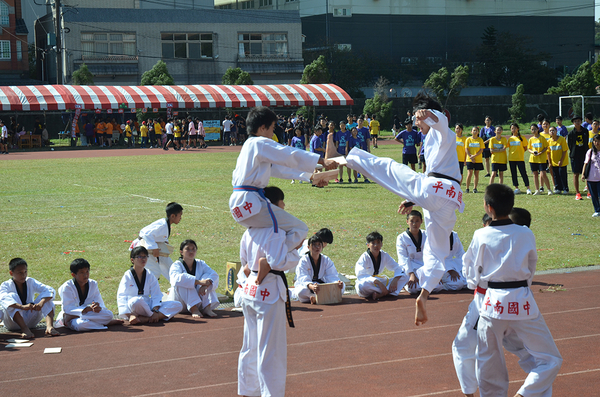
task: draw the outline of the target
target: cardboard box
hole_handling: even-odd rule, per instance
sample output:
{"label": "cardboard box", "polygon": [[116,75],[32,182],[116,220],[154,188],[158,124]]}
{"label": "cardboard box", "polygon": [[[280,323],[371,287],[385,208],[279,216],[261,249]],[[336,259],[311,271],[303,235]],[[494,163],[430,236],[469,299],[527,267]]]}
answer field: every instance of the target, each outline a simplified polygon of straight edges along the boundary
{"label": "cardboard box", "polygon": [[241,267],[241,262],[229,262],[228,260],[226,267],[226,287],[225,292],[228,297],[233,297],[235,291],[238,287],[237,281],[237,275]]}

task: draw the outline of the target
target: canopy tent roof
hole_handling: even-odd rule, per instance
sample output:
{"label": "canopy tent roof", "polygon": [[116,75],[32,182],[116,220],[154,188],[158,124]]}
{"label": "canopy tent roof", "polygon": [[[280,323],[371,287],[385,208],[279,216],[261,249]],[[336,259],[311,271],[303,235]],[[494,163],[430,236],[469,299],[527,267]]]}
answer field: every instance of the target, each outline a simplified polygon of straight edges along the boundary
{"label": "canopy tent roof", "polygon": [[353,100],[345,91],[333,84],[285,84],[281,85],[183,85],[161,86],[82,86],[68,85],[0,86],[0,102],[3,111],[22,111],[84,109],[116,109],[165,108],[169,107],[182,109],[205,108],[240,108],[260,106],[278,107],[283,106],[330,106],[353,105]]}

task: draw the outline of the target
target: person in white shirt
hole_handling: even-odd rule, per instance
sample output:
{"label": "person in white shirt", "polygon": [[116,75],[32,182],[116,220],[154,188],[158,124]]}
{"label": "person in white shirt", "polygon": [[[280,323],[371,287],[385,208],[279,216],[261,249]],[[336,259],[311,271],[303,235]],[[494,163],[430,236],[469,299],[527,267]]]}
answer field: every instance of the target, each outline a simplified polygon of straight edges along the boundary
{"label": "person in white shirt", "polygon": [[0,136],[0,154],[8,154],[8,130],[6,126],[3,122],[4,121],[0,120],[0,125],[1,129]]}

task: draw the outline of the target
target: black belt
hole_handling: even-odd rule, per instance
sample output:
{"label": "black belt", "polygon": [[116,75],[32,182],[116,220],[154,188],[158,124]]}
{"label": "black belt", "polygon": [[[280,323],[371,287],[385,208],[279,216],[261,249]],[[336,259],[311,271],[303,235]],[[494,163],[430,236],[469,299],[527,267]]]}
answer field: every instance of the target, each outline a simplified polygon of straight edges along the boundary
{"label": "black belt", "polygon": [[488,282],[488,288],[497,289],[514,289],[524,287],[528,287],[528,282],[525,280],[521,280],[519,281],[497,282]]}
{"label": "black belt", "polygon": [[[287,298],[285,304],[286,315],[288,322],[289,327],[294,328],[295,326],[293,320],[291,308],[291,301],[290,297],[288,283],[284,271],[270,270],[269,274],[270,273],[274,274],[282,278],[286,291]],[[255,271],[251,271],[256,274],[257,273],[259,273]]]}
{"label": "black belt", "polygon": [[428,172],[428,177],[430,177],[441,178],[451,180],[459,184],[460,186],[460,182],[456,179],[440,173],[434,172],[430,172],[429,174]]}

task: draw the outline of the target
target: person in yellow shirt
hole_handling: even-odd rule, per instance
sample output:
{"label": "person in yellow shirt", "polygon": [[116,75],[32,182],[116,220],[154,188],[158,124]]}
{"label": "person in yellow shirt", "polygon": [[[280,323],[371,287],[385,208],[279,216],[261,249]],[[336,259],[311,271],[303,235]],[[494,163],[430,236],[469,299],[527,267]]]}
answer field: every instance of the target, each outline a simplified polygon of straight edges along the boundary
{"label": "person in yellow shirt", "polygon": [[467,137],[463,136],[463,132],[464,126],[460,123],[455,124],[456,142],[456,147],[461,177],[460,183],[462,184],[463,174],[463,170],[466,158],[465,144]]}
{"label": "person in yellow shirt", "polygon": [[558,135],[556,127],[549,127],[550,138],[548,141],[548,147],[549,157],[552,167],[552,171],[554,174],[554,193],[557,194],[561,193],[566,196],[569,192],[567,178],[567,165],[569,164],[568,155],[568,146],[565,138]]}
{"label": "person in yellow shirt", "polygon": [[175,150],[179,150],[180,151],[184,150],[182,146],[182,125],[181,120],[177,120],[175,123],[174,130],[174,145],[176,145]]}
{"label": "person in yellow shirt", "polygon": [[133,147],[135,146],[133,140],[133,134],[132,129],[136,127],[133,126],[132,120],[127,120],[127,121],[125,125],[125,136],[127,139],[127,146],[129,147]]}
{"label": "person in yellow shirt", "polygon": [[472,136],[467,138],[465,142],[465,149],[466,165],[468,173],[466,183],[466,188],[465,192],[469,194],[469,188],[471,180],[474,174],[474,184],[473,193],[477,193],[477,188],[479,180],[479,173],[483,168],[483,160],[482,155],[485,145],[483,139],[479,137],[479,128],[476,126],[472,128]]}
{"label": "person in yellow shirt", "polygon": [[511,136],[508,140],[508,158],[515,195],[521,193],[519,189],[517,170],[518,169],[520,173],[527,191],[528,196],[532,194],[529,183],[524,160],[524,153],[527,149],[528,141],[521,136],[519,129],[519,125],[516,123],[511,123]]}
{"label": "person in yellow shirt", "polygon": [[147,122],[145,121],[143,121],[141,127],[140,126],[141,144],[141,148],[146,148],[146,146],[148,142],[148,131]]}
{"label": "person in yellow shirt", "polygon": [[[528,151],[530,154],[529,161],[531,169],[533,173],[535,187],[536,189],[533,195],[538,195],[543,192],[544,184],[548,189],[548,195],[554,194],[550,188],[549,180],[546,174],[547,164],[547,157],[546,152],[548,148],[548,144],[545,138],[541,136],[537,124],[531,124],[530,130],[531,130],[533,136],[529,138],[528,147]],[[541,181],[541,188],[540,185],[540,179]]]}
{"label": "person in yellow shirt", "polygon": [[503,129],[500,125],[495,128],[495,136],[489,139],[489,146],[491,154],[491,158],[492,172],[490,180],[490,184],[494,183],[497,174],[499,177],[499,183],[503,185],[503,174],[507,169],[507,157],[506,150],[508,146],[508,140],[502,136]]}
{"label": "person in yellow shirt", "polygon": [[546,140],[550,139],[550,134],[549,130],[550,126],[550,122],[546,119],[543,119],[542,123],[541,124],[542,129],[540,131],[540,135],[546,139]]}
{"label": "person in yellow shirt", "polygon": [[105,123],[100,118],[100,120],[96,125],[96,134],[98,138],[98,142],[100,147],[104,147],[104,136],[106,128]]}
{"label": "person in yellow shirt", "polygon": [[109,121],[108,117],[105,122],[105,140],[107,141],[109,149],[111,146],[112,148],[112,140],[113,128],[114,130],[113,124]]}
{"label": "person in yellow shirt", "polygon": [[156,138],[158,142],[158,146],[156,147],[163,147],[166,142],[164,140],[162,134],[163,136],[163,130],[162,119],[158,118],[154,120],[154,130]]}
{"label": "person in yellow shirt", "polygon": [[380,125],[379,121],[376,120],[376,114],[372,114],[372,120],[370,121],[369,126],[371,138],[373,142],[374,148],[378,148],[377,142],[379,133],[380,131]]}
{"label": "person in yellow shirt", "polygon": [[593,120],[592,124],[592,128],[589,132],[589,149],[592,149],[593,143],[593,137],[599,133],[599,130],[600,124],[598,120]]}

